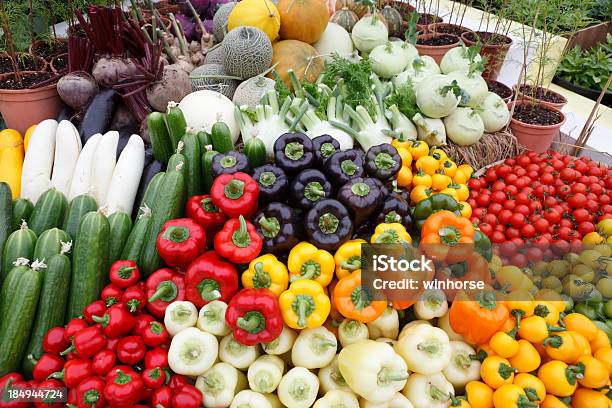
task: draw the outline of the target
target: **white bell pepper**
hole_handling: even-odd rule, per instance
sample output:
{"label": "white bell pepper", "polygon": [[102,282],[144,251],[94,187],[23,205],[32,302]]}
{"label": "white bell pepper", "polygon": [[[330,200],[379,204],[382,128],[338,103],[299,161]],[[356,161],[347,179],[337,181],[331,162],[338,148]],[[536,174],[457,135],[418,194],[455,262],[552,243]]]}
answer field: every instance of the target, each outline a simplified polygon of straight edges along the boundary
{"label": "white bell pepper", "polygon": [[199,329],[221,337],[225,336],[231,332],[231,329],[225,319],[225,315],[227,307],[226,303],[218,300],[214,300],[203,306],[199,313],[196,325]]}
{"label": "white bell pepper", "polygon": [[341,323],[338,328],[338,338],[342,346],[345,347],[360,340],[367,339],[369,336],[368,327],[364,323],[349,319],[344,319]]}
{"label": "white bell pepper", "polygon": [[220,360],[229,364],[240,370],[245,370],[255,361],[260,354],[258,345],[248,346],[238,343],[234,338],[233,334],[229,334],[220,341],[219,348],[219,358]]}
{"label": "white bell pepper", "polygon": [[247,376],[250,389],[257,392],[264,393],[270,393],[275,391],[284,373],[285,363],[280,357],[272,355],[261,355],[254,363],[249,366]]}
{"label": "white bell pepper", "polygon": [[400,337],[395,347],[396,352],[404,359],[408,367],[411,371],[423,374],[431,374],[439,372],[449,364],[451,353],[450,342],[446,333],[441,329],[428,325],[420,324],[407,329]]}
{"label": "white bell pepper", "polygon": [[313,408],[359,408],[359,403],[354,393],[338,390],[332,390],[324,394],[323,398],[318,399],[313,406]]}
{"label": "white bell pepper", "polygon": [[196,324],[198,317],[198,312],[194,304],[188,301],[175,301],[177,302],[170,303],[166,309],[164,317],[164,323],[171,337],[174,336],[181,331],[187,328],[194,327]]}
{"label": "white bell pepper", "polygon": [[404,360],[397,355],[391,346],[387,344],[370,340],[362,340],[346,347],[339,353],[338,362],[339,370],[349,386],[354,392],[371,402],[386,402],[392,399],[395,393],[401,390],[404,386],[408,377],[407,365]]}
{"label": "white bell pepper", "polygon": [[416,318],[424,320],[428,320],[445,315],[448,310],[448,304],[445,293],[441,290],[433,289],[428,289],[423,292],[413,307]]}
{"label": "white bell pepper", "polygon": [[307,408],[312,406],[316,399],[319,389],[319,381],[316,375],[304,367],[294,367],[284,375],[278,387],[278,396],[282,404],[288,407],[297,408]]}
{"label": "white bell pepper", "polygon": [[449,313],[447,313],[443,316],[439,317],[437,322],[437,326],[445,331],[451,341],[462,341],[464,340],[462,335],[455,332],[452,328],[450,324],[449,317]]}
{"label": "white bell pepper", "polygon": [[408,331],[411,327],[423,324],[428,326],[432,326],[432,325],[429,321],[425,320],[415,320],[406,324],[402,329],[398,337],[398,339],[405,335],[406,331]]}
{"label": "white bell pepper", "polygon": [[184,375],[193,376],[201,375],[209,369],[214,363],[218,355],[218,342],[216,337],[209,333],[204,332],[194,327],[190,327],[181,331],[172,339],[168,353],[168,360],[169,366],[175,373]]}
{"label": "white bell pepper", "polygon": [[262,348],[266,354],[276,355],[280,355],[284,354],[288,352],[292,349],[294,343],[297,337],[297,333],[286,325],[283,323],[283,328],[281,334],[276,339],[269,343],[262,343]]}
{"label": "white bell pepper", "polygon": [[232,408],[282,408],[282,405],[276,395],[272,394],[263,394],[250,390],[243,390],[238,393],[229,407]]}
{"label": "white bell pepper", "polygon": [[336,354],[337,348],[337,342],[333,333],[326,328],[321,326],[321,327],[305,329],[300,332],[292,348],[292,361],[294,366],[299,367],[304,367],[310,369],[322,368],[329,364]]}
{"label": "white bell pepper", "polygon": [[332,390],[340,390],[348,392],[352,392],[351,388],[347,384],[344,378],[340,372],[338,366],[338,355],[336,355],[330,364],[322,368],[318,372],[318,377],[320,382],[321,392],[326,393]]}
{"label": "white bell pepper", "polygon": [[398,392],[394,396],[389,402],[383,403],[373,403],[363,399],[360,400],[360,408],[414,408],[413,404],[410,401],[407,397],[402,394]]}
{"label": "white bell pepper", "polygon": [[380,342],[386,343],[392,347],[394,347],[397,342],[397,340],[383,337],[378,337],[380,338],[375,339],[375,341]]}
{"label": "white bell pepper", "polygon": [[387,307],[383,313],[378,318],[371,322],[367,323],[367,325],[369,332],[369,338],[375,340],[381,337],[393,339],[397,339],[399,331],[399,316],[397,310],[391,307]]}
{"label": "white bell pepper", "polygon": [[471,357],[476,355],[476,351],[471,346],[464,342],[460,341],[450,341],[451,351],[451,356],[450,363],[443,369],[443,373],[447,380],[453,385],[456,390],[463,390],[466,384],[471,381],[477,381],[480,377],[480,372],[481,362]]}
{"label": "white bell pepper", "polygon": [[229,364],[222,362],[214,364],[214,365],[202,375],[197,378],[195,386],[206,396],[204,399],[204,406],[207,408],[225,407],[230,405],[236,394],[248,386],[246,375]]}
{"label": "white bell pepper", "polygon": [[415,373],[410,376],[402,393],[411,401],[415,408],[446,408],[450,406],[451,402],[450,396],[455,394],[452,384],[448,382],[442,373],[438,373],[426,375]]}

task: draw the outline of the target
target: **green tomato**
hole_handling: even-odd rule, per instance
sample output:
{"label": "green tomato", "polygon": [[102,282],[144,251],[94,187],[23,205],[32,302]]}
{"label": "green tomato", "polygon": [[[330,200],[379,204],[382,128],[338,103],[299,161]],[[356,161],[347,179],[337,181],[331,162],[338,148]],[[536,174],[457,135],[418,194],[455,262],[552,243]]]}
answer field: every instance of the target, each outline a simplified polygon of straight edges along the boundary
{"label": "green tomato", "polygon": [[552,260],[548,265],[547,269],[549,274],[559,278],[562,278],[569,273],[570,267],[570,263],[565,260]]}
{"label": "green tomato", "polygon": [[597,251],[604,257],[608,257],[612,256],[612,247],[608,244],[597,244],[593,249]]}
{"label": "green tomato", "polygon": [[604,314],[610,319],[612,319],[612,300],[608,300],[604,305]]}
{"label": "green tomato", "polygon": [[612,298],[612,278],[608,276],[602,276],[604,277],[600,278],[596,285],[596,287],[601,293],[604,298],[608,299]]}
{"label": "green tomato", "polygon": [[566,254],[565,254],[563,258],[566,261],[572,266],[578,263],[580,258],[578,254],[571,252]]}
{"label": "green tomato", "polygon": [[574,310],[578,313],[582,314],[586,316],[591,320],[595,321],[597,318],[597,314],[595,309],[590,305],[586,303],[579,303],[575,305]]}

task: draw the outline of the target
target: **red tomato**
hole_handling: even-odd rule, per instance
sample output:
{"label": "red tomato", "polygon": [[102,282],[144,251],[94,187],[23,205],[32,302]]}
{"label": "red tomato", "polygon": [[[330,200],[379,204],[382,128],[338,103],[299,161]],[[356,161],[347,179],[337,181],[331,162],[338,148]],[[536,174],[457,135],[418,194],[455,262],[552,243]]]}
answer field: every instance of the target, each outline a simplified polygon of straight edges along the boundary
{"label": "red tomato", "polygon": [[568,198],[567,203],[573,208],[580,208],[585,206],[587,201],[587,200],[586,196],[582,193],[577,193]]}
{"label": "red tomato", "polygon": [[518,193],[518,188],[514,185],[507,185],[506,189],[506,193],[510,196],[513,197]]}
{"label": "red tomato", "polygon": [[498,178],[498,176],[495,168],[493,167],[491,168],[489,168],[485,173],[485,180],[489,183],[491,183],[497,180]]}
{"label": "red tomato", "polygon": [[476,200],[473,198],[469,198],[467,201],[467,203],[471,206],[469,207],[476,208],[478,207]]}
{"label": "red tomato", "polygon": [[579,223],[581,222],[588,221],[592,218],[588,210],[584,208],[578,208],[580,209],[575,209],[572,213],[572,215],[575,221]]}
{"label": "red tomato", "polygon": [[510,263],[520,268],[524,268],[528,265],[528,261],[527,257],[523,254],[521,253],[517,253],[512,257]]}
{"label": "red tomato", "polygon": [[544,212],[544,216],[547,221],[551,224],[558,224],[561,219],[561,214],[555,210],[553,209],[548,209]]}
{"label": "red tomato", "polygon": [[568,185],[563,185],[556,189],[557,195],[561,198],[563,199],[568,196],[571,192],[571,187]]}
{"label": "red tomato", "polygon": [[473,209],[472,215],[478,219],[482,219],[482,217],[486,214],[487,210],[481,207],[477,207]]}
{"label": "red tomato", "polygon": [[604,192],[604,188],[598,183],[593,183],[589,185],[588,191],[591,193],[598,195],[602,194]]}
{"label": "red tomato", "polygon": [[562,227],[566,227],[571,229],[573,226],[573,225],[572,221],[568,218],[562,218],[559,223],[559,226]]}
{"label": "red tomato", "polygon": [[536,231],[534,226],[530,224],[526,224],[521,227],[520,231],[523,237],[528,238],[532,238],[536,235]]}
{"label": "red tomato", "polygon": [[599,203],[602,204],[610,204],[610,202],[611,200],[609,195],[605,194],[599,196]]}
{"label": "red tomato", "polygon": [[483,218],[483,222],[487,223],[494,226],[498,224],[498,220],[496,215],[491,213],[486,213]]}
{"label": "red tomato", "polygon": [[512,210],[515,208],[516,204],[515,200],[511,199],[510,200],[506,200],[503,204],[504,209]]}
{"label": "red tomato", "polygon": [[543,173],[540,179],[543,184],[547,185],[551,185],[554,181],[554,176],[550,173]]}
{"label": "red tomato", "polygon": [[505,177],[504,178],[505,183],[509,185],[509,184],[513,184],[518,178],[519,177],[515,174],[511,173],[512,174],[509,174]]}
{"label": "red tomato", "polygon": [[602,172],[602,170],[598,167],[593,167],[589,169],[589,175],[593,176],[600,177],[603,175]]}
{"label": "red tomato", "polygon": [[476,199],[476,201],[479,207],[488,207],[488,206],[490,202],[490,194],[486,193],[482,193],[484,194],[480,194]]}
{"label": "red tomato", "polygon": [[513,214],[511,210],[505,209],[503,209],[497,214],[499,223],[505,225],[511,224],[510,223]]}
{"label": "red tomato", "polygon": [[585,235],[591,232],[595,232],[595,227],[592,222],[585,221],[584,222],[580,222],[578,225],[578,231],[581,235]]}
{"label": "red tomato", "polygon": [[515,212],[512,216],[510,222],[513,227],[517,228],[521,228],[525,223],[525,216],[524,214]]}
{"label": "red tomato", "polygon": [[468,186],[470,190],[480,190],[483,186],[481,183],[481,179],[479,178],[471,178],[468,182]]}
{"label": "red tomato", "polygon": [[509,174],[512,172],[512,168],[509,165],[503,164],[497,168],[497,172],[498,176],[504,178]]}
{"label": "red tomato", "polygon": [[549,226],[549,221],[545,218],[541,218],[534,223],[534,227],[537,232],[541,234],[546,232],[548,230]]}
{"label": "red tomato", "polygon": [[527,156],[522,154],[518,156],[517,155],[516,162],[517,164],[523,167],[527,166],[530,162],[531,164],[531,159]]}
{"label": "red tomato", "polygon": [[520,236],[520,230],[514,227],[510,227],[506,229],[505,234],[506,238],[508,239],[519,238]]}
{"label": "red tomato", "polygon": [[504,164],[511,166],[514,166],[516,163],[516,159],[514,158],[507,158],[504,162]]}
{"label": "red tomato", "polygon": [[493,231],[490,237],[492,243],[500,244],[506,241],[506,237],[504,233],[500,231]]}
{"label": "red tomato", "polygon": [[544,199],[544,207],[549,208],[554,207],[557,203],[557,201],[555,197],[551,196],[546,196]]}
{"label": "red tomato", "polygon": [[491,191],[495,192],[499,191],[504,192],[506,188],[506,184],[503,181],[499,180],[493,183],[491,187]]}
{"label": "red tomato", "polygon": [[516,205],[514,209],[514,212],[520,213],[526,216],[530,215],[530,211],[527,205],[522,204],[520,205]]}
{"label": "red tomato", "polygon": [[507,198],[505,193],[502,191],[494,191],[491,195],[491,202],[496,203],[500,203],[500,204],[505,202]]}
{"label": "red tomato", "polygon": [[573,194],[579,193],[586,194],[587,190],[587,188],[585,184],[581,182],[578,182],[571,185],[571,189]]}
{"label": "red tomato", "polygon": [[503,208],[503,206],[499,203],[491,203],[491,204],[487,210],[488,213],[496,214],[497,215]]}
{"label": "red tomato", "polygon": [[479,226],[480,230],[486,235],[490,237],[493,232],[493,228],[492,226],[488,224],[483,222],[484,223],[480,223]]}
{"label": "red tomato", "polygon": [[529,210],[533,213],[537,213],[541,212],[543,207],[542,206],[541,202],[533,200],[528,204]]}
{"label": "red tomato", "polygon": [[527,204],[531,201],[528,195],[528,194],[523,191],[523,192],[518,193],[515,197],[516,203],[519,204]]}

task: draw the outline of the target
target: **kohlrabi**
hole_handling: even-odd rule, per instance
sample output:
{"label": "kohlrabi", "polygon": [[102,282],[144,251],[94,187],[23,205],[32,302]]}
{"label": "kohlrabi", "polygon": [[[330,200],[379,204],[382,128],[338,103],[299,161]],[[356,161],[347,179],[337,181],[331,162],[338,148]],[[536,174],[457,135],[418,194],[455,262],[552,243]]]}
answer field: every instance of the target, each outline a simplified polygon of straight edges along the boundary
{"label": "kohlrabi", "polygon": [[453,71],[448,74],[448,78],[457,82],[462,91],[462,97],[460,103],[461,106],[475,107],[481,104],[487,95],[488,89],[486,82],[478,72],[460,71]]}
{"label": "kohlrabi", "polygon": [[483,121],[475,109],[467,107],[459,107],[451,114],[443,119],[446,130],[447,137],[456,144],[462,146],[468,146],[478,142],[485,132]]}
{"label": "kohlrabi", "polygon": [[499,131],[507,124],[510,117],[509,111],[507,105],[500,96],[492,92],[488,92],[478,111],[479,114],[483,121],[485,131],[491,133]]}
{"label": "kohlrabi", "polygon": [[363,53],[370,53],[375,47],[386,43],[388,39],[388,31],[387,27],[380,19],[377,14],[362,17],[355,25],[352,30],[351,35],[352,40],[356,48]]}
{"label": "kohlrabi", "polygon": [[479,53],[480,47],[478,44],[468,48],[461,42],[461,46],[450,49],[444,56],[441,62],[440,67],[442,73],[447,74],[454,71],[469,71],[471,66],[473,66],[475,70],[482,62],[482,58]]}
{"label": "kohlrabi", "polygon": [[452,79],[448,76],[439,74],[428,77],[426,81],[421,82],[416,88],[417,105],[422,113],[426,116],[432,118],[441,118],[449,115],[456,109],[460,101],[462,93],[457,81]]}
{"label": "kohlrabi", "polygon": [[408,57],[406,52],[401,47],[401,42],[395,42],[387,41],[387,43],[374,48],[369,55],[369,58],[372,65],[372,71],[379,76],[383,78],[388,79],[401,72],[408,66]]}
{"label": "kohlrabi", "polygon": [[423,56],[419,57],[417,56],[409,63],[406,70],[400,73],[393,78],[393,82],[396,87],[398,87],[410,81],[415,86],[424,79],[432,75],[440,74],[440,70],[434,59],[429,56]]}

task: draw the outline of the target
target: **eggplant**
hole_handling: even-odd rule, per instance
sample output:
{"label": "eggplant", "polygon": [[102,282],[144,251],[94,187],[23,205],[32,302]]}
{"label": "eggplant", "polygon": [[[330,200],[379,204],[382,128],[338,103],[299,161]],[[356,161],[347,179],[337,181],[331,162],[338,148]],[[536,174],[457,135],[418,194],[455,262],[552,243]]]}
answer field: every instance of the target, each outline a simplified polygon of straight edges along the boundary
{"label": "eggplant", "polygon": [[324,199],[317,202],[306,214],[304,221],[304,227],[309,241],[318,248],[330,251],[334,251],[351,237],[353,230],[353,223],[348,210],[343,204],[336,200],[330,199]]}
{"label": "eggplant", "polygon": [[70,107],[68,105],[64,105],[58,115],[56,119],[58,123],[62,121],[63,120],[68,120],[70,121],[74,115],[74,110]]}
{"label": "eggplant", "polygon": [[145,167],[142,174],[135,201],[136,205],[135,205],[131,216],[135,219],[138,213],[139,209],[142,204],[142,200],[149,184],[152,178],[156,174],[165,170],[165,165],[157,160],[155,160]]}
{"label": "eggplant", "polygon": [[79,132],[83,146],[92,135],[99,133],[104,133],[108,131],[116,109],[120,100],[119,94],[114,89],[107,89],[102,91],[93,97],[90,103],[87,107],[79,128]]}
{"label": "eggplant", "polygon": [[119,139],[117,147],[117,151],[116,155],[118,161],[121,153],[127,144],[131,136],[138,133],[138,126],[129,125],[123,127],[118,130],[119,134]]}

